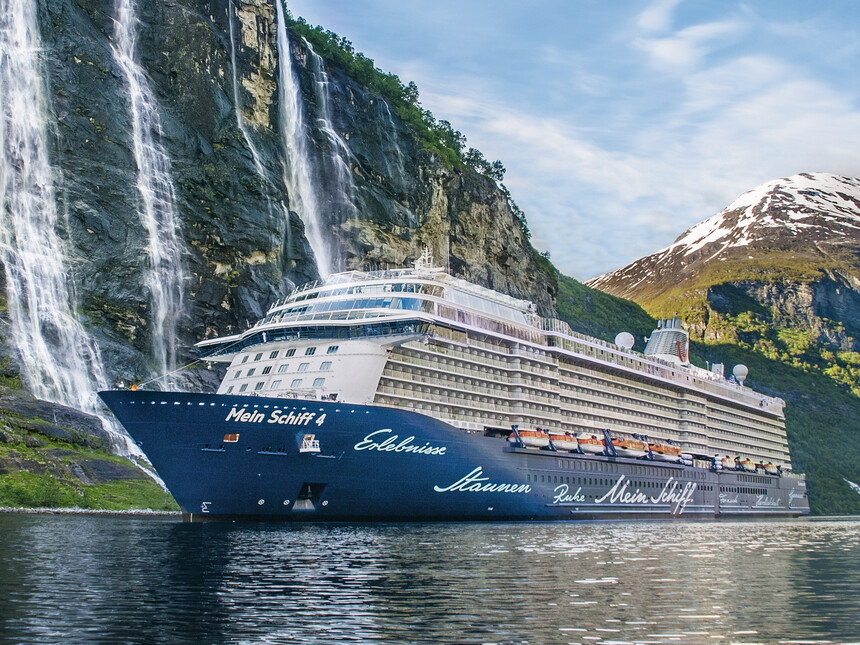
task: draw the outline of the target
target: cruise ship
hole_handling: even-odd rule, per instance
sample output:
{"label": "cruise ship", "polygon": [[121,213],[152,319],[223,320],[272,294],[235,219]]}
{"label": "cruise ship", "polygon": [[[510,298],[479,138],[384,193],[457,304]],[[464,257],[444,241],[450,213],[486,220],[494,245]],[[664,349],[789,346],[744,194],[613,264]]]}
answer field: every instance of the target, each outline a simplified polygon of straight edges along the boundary
{"label": "cruise ship", "polygon": [[809,512],[805,478],[792,472],[785,430],[784,401],[755,392],[744,384],[746,368],[737,365],[727,380],[722,364],[702,369],[689,363],[689,338],[677,320],[662,321],[639,353],[632,335],[623,332],[611,343],[576,333],[565,322],[539,316],[534,305],[451,276],[425,252],[410,269],[339,273],[300,287],[272,305],[265,316],[246,332],[197,344],[208,361],[229,363],[216,394],[123,390],[104,391],[100,395],[152,463],[190,521],[213,519],[265,519],[300,521],[577,520],[647,518],[795,517]]}

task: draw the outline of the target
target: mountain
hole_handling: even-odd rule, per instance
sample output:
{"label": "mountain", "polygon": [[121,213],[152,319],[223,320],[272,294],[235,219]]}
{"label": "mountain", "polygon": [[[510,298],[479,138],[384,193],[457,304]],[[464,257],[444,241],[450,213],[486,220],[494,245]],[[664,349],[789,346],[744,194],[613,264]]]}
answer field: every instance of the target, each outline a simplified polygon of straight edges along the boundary
{"label": "mountain", "polygon": [[789,445],[798,470],[808,473],[814,512],[859,512],[860,506],[842,479],[860,475],[860,347],[860,180],[823,173],[806,173],[768,182],[744,194],[719,213],[689,229],[670,246],[618,270],[590,280],[588,285],[619,297],[632,299],[654,317],[680,317],[695,341],[690,354],[701,363],[734,360],[750,366],[750,385],[786,400]]}
{"label": "mountain", "polygon": [[681,316],[694,336],[706,342],[728,341],[757,347],[762,353],[775,357],[805,357],[823,369],[832,368],[860,394],[860,262],[860,180],[823,173],[806,173],[766,183],[744,194],[718,214],[690,228],[670,246],[618,270],[590,280],[587,284],[604,292],[636,301],[654,316]]}
{"label": "mountain", "polygon": [[[694,226],[683,234],[670,246],[620,269],[589,280],[587,284],[611,294],[641,302],[661,302],[680,289],[688,289],[691,284],[700,285],[749,279],[768,280],[787,278],[810,282],[832,271],[831,278],[848,283],[850,288],[857,290],[860,243],[860,180],[823,173],[804,173],[787,178],[771,181],[745,193],[716,215]],[[849,307],[857,304],[852,298]]]}

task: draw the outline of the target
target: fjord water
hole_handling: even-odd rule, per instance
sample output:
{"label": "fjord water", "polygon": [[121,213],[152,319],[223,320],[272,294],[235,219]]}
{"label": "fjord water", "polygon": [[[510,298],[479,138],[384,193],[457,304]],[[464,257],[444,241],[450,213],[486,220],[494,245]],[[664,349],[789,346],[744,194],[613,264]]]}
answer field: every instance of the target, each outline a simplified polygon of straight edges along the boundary
{"label": "fjord water", "polygon": [[0,641],[19,643],[321,643],[344,642],[432,643],[776,643],[860,641],[860,521],[677,522],[528,524],[392,524],[370,525],[185,524],[177,519],[1,514],[0,523]]}

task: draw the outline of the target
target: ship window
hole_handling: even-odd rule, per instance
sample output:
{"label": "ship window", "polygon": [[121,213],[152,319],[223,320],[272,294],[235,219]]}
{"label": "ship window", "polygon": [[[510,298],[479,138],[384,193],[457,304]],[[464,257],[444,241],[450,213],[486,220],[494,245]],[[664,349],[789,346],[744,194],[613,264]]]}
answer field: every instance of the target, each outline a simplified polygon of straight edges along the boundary
{"label": "ship window", "polygon": [[321,363],[320,367],[320,371],[326,371],[331,369],[332,362],[330,361],[326,361]]}
{"label": "ship window", "polygon": [[308,347],[305,352],[305,355],[309,356],[315,354],[316,347]]}
{"label": "ship window", "polygon": [[239,436],[239,434],[234,434],[230,433],[232,434],[225,434],[223,438],[223,442],[228,443],[233,443],[238,442]]}
{"label": "ship window", "polygon": [[241,370],[237,370],[234,375],[233,377],[234,379],[240,377],[242,372]]}
{"label": "ship window", "polygon": [[294,379],[291,384],[291,388],[296,388],[301,387],[302,381],[302,379]]}
{"label": "ship window", "polygon": [[336,345],[332,345],[327,348],[327,354],[332,354],[337,352],[340,346]]}
{"label": "ship window", "polygon": [[244,385],[241,385],[239,392],[245,392],[247,389],[247,384],[242,384]]}
{"label": "ship window", "polygon": [[287,357],[291,357],[295,355],[295,348],[287,349],[284,356]]}
{"label": "ship window", "polygon": [[262,389],[264,385],[264,382],[258,382],[255,387],[255,391],[258,391]]}
{"label": "ship window", "polygon": [[278,357],[279,351],[277,350],[273,351],[272,351],[269,357],[270,359],[274,359]]}
{"label": "ship window", "polygon": [[234,387],[235,386],[229,386],[227,390],[226,391],[227,394],[229,394],[233,391]]}
{"label": "ship window", "polygon": [[278,373],[284,373],[288,371],[289,365],[287,364],[281,364],[278,369]]}
{"label": "ship window", "polygon": [[262,352],[256,354],[254,359],[255,361],[259,361],[262,357]]}
{"label": "ship window", "polygon": [[325,382],[325,378],[316,378],[313,383],[313,387],[321,387],[323,386]]}
{"label": "ship window", "polygon": [[246,363],[249,357],[249,355],[244,355],[242,359],[242,364]]}
{"label": "ship window", "polygon": [[271,372],[272,366],[267,366],[263,368],[262,373],[264,375],[268,374]]}
{"label": "ship window", "polygon": [[281,385],[282,381],[279,379],[272,382],[270,389],[278,389]]}
{"label": "ship window", "polygon": [[309,364],[310,363],[301,363],[298,368],[297,372],[305,372],[308,370]]}
{"label": "ship window", "polygon": [[248,377],[252,376],[255,372],[255,368],[250,368],[246,376]]}

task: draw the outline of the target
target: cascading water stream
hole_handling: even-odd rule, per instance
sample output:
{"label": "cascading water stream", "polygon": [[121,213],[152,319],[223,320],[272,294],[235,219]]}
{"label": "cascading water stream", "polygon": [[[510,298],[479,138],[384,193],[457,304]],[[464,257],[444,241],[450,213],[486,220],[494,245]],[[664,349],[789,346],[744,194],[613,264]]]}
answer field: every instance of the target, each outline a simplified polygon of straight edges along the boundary
{"label": "cascading water stream", "polygon": [[314,50],[309,41],[303,40],[311,57],[311,70],[315,83],[315,95],[318,106],[317,126],[326,134],[331,146],[327,161],[334,173],[336,181],[336,191],[334,192],[333,209],[343,220],[355,216],[357,210],[354,203],[355,186],[352,177],[350,162],[353,156],[351,151],[342,137],[338,134],[333,125],[330,103],[330,93],[328,75],[325,70],[324,60]]}
{"label": "cascading water stream", "polygon": [[332,271],[331,254],[323,232],[324,228],[316,192],[311,177],[312,162],[308,150],[299,85],[292,68],[289,43],[281,0],[275,0],[277,19],[277,39],[279,59],[279,96],[282,142],[284,146],[283,179],[288,191],[291,207],[298,214],[305,226],[307,237],[316,258],[318,273],[325,279]]}
{"label": "cascading water stream", "polygon": [[149,266],[146,281],[150,293],[154,360],[159,373],[166,374],[176,367],[176,340],[178,321],[183,309],[183,288],[185,277],[182,259],[183,245],[180,235],[169,157],[160,142],[163,135],[156,102],[145,75],[135,58],[137,21],[132,0],[116,0],[113,56],[122,71],[126,83],[132,118],[134,153],[138,169],[137,184],[141,199],[138,215],[148,235],[147,251]]}
{"label": "cascading water stream", "polygon": [[[260,154],[251,139],[245,123],[240,100],[236,59],[236,50],[234,28],[234,6],[232,0],[228,0],[228,15],[231,55],[232,78],[234,107],[236,114],[237,125],[251,153],[254,164],[258,174],[264,182],[268,186],[268,178],[265,170],[262,164]],[[267,200],[268,202],[268,190],[267,192]]]}
{"label": "cascading water stream", "polygon": [[[377,103],[379,107],[379,122],[381,126],[380,139],[385,144],[383,147],[385,153],[384,158],[389,177],[397,177],[401,183],[405,181],[405,165],[398,134],[397,128],[387,102],[380,98]],[[393,165],[388,161],[389,156],[395,156],[395,161]]]}
{"label": "cascading water stream", "polygon": [[35,0],[8,3],[0,15],[0,159],[0,257],[4,266],[12,345],[19,351],[23,378],[35,397],[60,403],[94,414],[101,409],[95,392],[106,385],[98,348],[75,317],[62,241],[57,233],[58,218],[52,172],[48,156],[45,117],[47,110],[38,55],[40,47]]}

